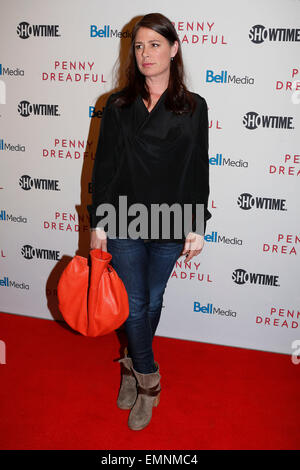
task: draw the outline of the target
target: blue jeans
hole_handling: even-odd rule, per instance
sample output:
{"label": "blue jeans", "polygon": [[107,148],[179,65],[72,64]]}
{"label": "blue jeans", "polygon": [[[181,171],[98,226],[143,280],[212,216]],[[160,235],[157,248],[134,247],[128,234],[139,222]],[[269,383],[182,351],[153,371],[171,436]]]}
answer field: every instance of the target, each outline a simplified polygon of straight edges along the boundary
{"label": "blue jeans", "polygon": [[112,256],[111,264],[125,285],[129,301],[129,316],[124,324],[128,342],[128,354],[132,358],[134,370],[145,374],[155,372],[154,357],[152,347],[152,342],[160,319],[164,292],[173,268],[184,246],[184,242],[165,242],[145,241],[141,239],[124,239],[107,237],[107,250]]}

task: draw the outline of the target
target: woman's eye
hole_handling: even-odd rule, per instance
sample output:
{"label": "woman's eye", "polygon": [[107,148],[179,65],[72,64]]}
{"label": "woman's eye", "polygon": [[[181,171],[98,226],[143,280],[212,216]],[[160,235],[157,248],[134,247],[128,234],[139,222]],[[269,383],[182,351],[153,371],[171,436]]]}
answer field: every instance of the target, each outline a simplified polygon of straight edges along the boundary
{"label": "woman's eye", "polygon": [[153,43],[153,46],[159,46],[159,44],[155,43]]}

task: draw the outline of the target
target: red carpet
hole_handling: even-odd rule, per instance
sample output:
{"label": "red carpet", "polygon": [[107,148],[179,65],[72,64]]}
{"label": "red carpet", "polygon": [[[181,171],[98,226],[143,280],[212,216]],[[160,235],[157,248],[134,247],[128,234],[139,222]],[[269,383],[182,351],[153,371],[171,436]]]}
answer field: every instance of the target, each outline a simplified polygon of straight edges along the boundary
{"label": "red carpet", "polygon": [[6,343],[6,364],[0,364],[1,384],[0,395],[1,418],[0,423],[0,449],[98,449],[102,450],[131,449],[173,449],[191,450],[212,449],[300,449],[299,405],[300,365],[292,364],[290,356],[280,354],[157,337],[154,340],[155,359],[159,362],[162,377],[161,382],[162,390],[160,404],[153,411],[153,417],[149,426],[141,431],[133,431],[126,427],[129,411],[117,409],[116,402],[120,381],[120,365],[113,361],[120,357],[120,343],[116,332],[100,338],[86,338],[70,331],[64,323],[9,314],[0,314],[0,339]]}

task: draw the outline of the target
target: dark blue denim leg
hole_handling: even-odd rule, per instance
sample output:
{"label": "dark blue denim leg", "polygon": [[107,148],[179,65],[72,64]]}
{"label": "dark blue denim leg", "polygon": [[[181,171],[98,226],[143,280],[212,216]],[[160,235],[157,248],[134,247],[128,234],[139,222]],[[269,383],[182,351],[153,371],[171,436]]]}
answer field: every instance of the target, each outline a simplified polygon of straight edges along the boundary
{"label": "dark blue denim leg", "polygon": [[150,319],[152,332],[152,337],[154,337],[160,318],[162,309],[163,297],[167,283],[172,272],[174,266],[183,248],[184,244],[183,242],[172,242],[160,243],[153,241],[146,243],[149,254],[148,276],[150,299],[148,310],[148,315]]}
{"label": "dark blue denim leg", "polygon": [[152,347],[152,340],[158,325],[161,313],[163,296],[171,271],[183,248],[183,243],[171,242],[164,243],[146,242],[140,239],[135,240],[129,239],[113,239],[107,238],[107,250],[112,256],[111,264],[114,268],[124,283],[129,298],[129,316],[124,325],[128,340],[128,351],[133,363],[135,370],[141,373],[150,373],[156,371]]}
{"label": "dark blue denim leg", "polygon": [[128,340],[128,351],[136,371],[142,373],[148,373],[155,372],[154,360],[152,346],[152,331],[149,317],[147,313],[149,302],[148,269],[148,253],[143,240],[139,239],[135,240],[131,239],[110,239],[108,236],[107,243],[107,250],[112,256],[111,264],[114,268],[124,283],[128,295],[129,303],[129,316],[124,325]]}

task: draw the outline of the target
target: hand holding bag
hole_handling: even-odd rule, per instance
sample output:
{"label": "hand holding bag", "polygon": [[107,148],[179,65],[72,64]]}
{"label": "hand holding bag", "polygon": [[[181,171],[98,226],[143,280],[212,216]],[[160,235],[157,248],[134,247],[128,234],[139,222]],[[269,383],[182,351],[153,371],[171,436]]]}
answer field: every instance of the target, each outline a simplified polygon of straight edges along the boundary
{"label": "hand holding bag", "polygon": [[122,325],[129,315],[129,305],[127,292],[122,281],[112,266],[109,264],[112,258],[111,254],[100,249],[94,249],[90,251],[91,269],[89,266],[88,259],[78,255],[74,256],[62,273],[58,282],[57,291],[59,308],[65,320],[71,328],[86,336],[93,337],[104,335],[113,331]]}

